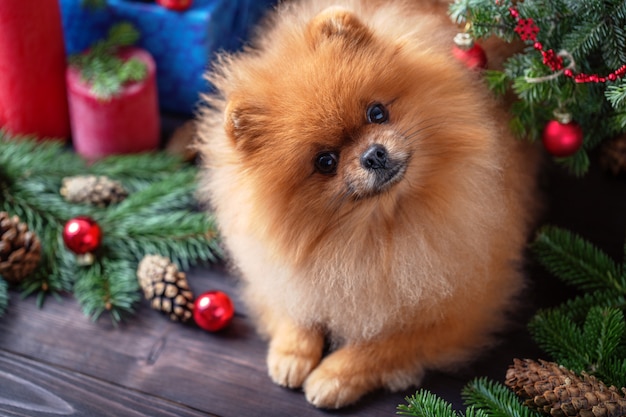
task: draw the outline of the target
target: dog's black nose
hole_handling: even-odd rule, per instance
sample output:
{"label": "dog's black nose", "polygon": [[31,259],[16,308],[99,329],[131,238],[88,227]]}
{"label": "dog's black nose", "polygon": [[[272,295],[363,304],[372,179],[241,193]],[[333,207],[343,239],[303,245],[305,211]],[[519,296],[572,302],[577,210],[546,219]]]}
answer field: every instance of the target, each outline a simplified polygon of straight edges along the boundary
{"label": "dog's black nose", "polygon": [[360,161],[362,166],[366,169],[371,170],[375,170],[387,168],[388,153],[386,149],[383,145],[377,144],[372,144],[361,156]]}

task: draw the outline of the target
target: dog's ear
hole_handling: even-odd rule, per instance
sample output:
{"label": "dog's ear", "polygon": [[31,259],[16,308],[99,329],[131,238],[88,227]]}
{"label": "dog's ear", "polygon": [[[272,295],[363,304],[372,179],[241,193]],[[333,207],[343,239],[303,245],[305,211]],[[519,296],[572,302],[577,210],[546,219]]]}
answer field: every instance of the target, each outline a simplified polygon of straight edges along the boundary
{"label": "dog's ear", "polygon": [[260,140],[258,139],[261,135],[263,131],[263,113],[260,108],[249,103],[245,103],[239,100],[230,100],[226,106],[224,117],[224,127],[227,134],[234,143],[237,148],[246,152],[252,152],[259,147]]}
{"label": "dog's ear", "polygon": [[347,9],[339,6],[332,6],[325,9],[313,18],[308,25],[306,35],[309,44],[314,47],[329,39],[341,39],[353,45],[357,45],[368,42],[372,36],[371,32],[368,27],[359,20],[357,16]]}

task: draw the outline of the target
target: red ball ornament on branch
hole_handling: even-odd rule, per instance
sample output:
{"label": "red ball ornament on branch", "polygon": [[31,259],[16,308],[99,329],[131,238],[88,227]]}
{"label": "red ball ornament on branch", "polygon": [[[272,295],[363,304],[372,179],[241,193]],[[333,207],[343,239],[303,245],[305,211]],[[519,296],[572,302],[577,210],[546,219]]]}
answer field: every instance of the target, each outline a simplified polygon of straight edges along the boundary
{"label": "red ball ornament on branch", "polygon": [[85,216],[79,216],[68,221],[65,225],[63,231],[63,240],[68,249],[79,255],[90,253],[96,250],[100,245],[102,237],[102,232],[100,227],[92,218]]}
{"label": "red ball ornament on branch", "polygon": [[454,45],[452,51],[453,55],[470,69],[484,69],[487,65],[487,57],[483,48],[474,42],[474,41],[470,34],[466,33],[458,33],[454,39]]}
{"label": "red ball ornament on branch", "polygon": [[228,295],[220,291],[209,291],[202,294],[195,300],[193,316],[197,325],[203,329],[212,332],[219,331],[229,324],[234,314],[234,306]]}
{"label": "red ball ornament on branch", "polygon": [[571,120],[571,116],[566,113],[559,113],[555,112],[556,120],[551,120],[545,127],[542,136],[542,141],[545,148],[550,154],[556,157],[567,157],[576,153],[580,148],[583,142],[583,131],[579,124]]}

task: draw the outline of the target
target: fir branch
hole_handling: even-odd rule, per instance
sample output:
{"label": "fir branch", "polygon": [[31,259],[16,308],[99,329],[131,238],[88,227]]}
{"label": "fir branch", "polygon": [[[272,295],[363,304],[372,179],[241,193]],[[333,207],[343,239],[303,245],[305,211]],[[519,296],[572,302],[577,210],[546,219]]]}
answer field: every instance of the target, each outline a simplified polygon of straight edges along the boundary
{"label": "fir branch", "polygon": [[[564,63],[574,65],[574,74],[582,73],[602,77],[614,72],[626,63],[626,5],[620,0],[595,1],[590,3],[571,0],[535,1],[531,0],[522,2],[483,0],[460,0],[451,5],[449,11],[452,19],[461,25],[466,24],[465,30],[478,39],[495,36],[505,41],[520,40],[515,31],[517,23],[509,11],[510,6],[517,9],[521,18],[533,20],[540,30],[536,40],[546,50],[557,52],[565,50],[573,56],[573,62]],[[510,58],[504,64],[506,74],[511,83],[512,89],[520,99],[512,108],[512,128],[517,136],[523,136],[533,141],[541,139],[541,133],[553,110],[563,106],[586,133],[581,151],[570,157],[557,159],[558,163],[576,176],[582,176],[588,171],[590,163],[588,152],[604,141],[626,131],[626,116],[623,103],[625,94],[620,87],[611,87],[611,83],[580,83],[545,64],[542,54],[529,43],[525,51]],[[495,78],[488,79],[501,93],[503,85]],[[529,82],[528,78],[540,79],[549,75],[554,77],[536,82]]]}
{"label": "fir branch", "polygon": [[617,387],[626,387],[626,355],[622,354],[620,358],[612,358],[608,359],[604,362],[602,367],[597,373],[599,378],[604,381]]}
{"label": "fir branch", "polygon": [[408,405],[400,404],[397,408],[397,415],[423,417],[459,417],[459,414],[452,409],[452,405],[434,394],[422,389],[412,396],[404,398]]}
{"label": "fir branch", "polygon": [[490,381],[486,378],[473,379],[463,390],[462,395],[465,403],[479,409],[484,410],[486,416],[493,417],[539,417],[539,414],[523,405],[514,393],[505,386],[496,382]]}
{"label": "fir branch", "polygon": [[531,321],[529,325],[531,333],[541,348],[553,357],[556,362],[578,373],[583,371],[596,375],[606,373],[605,367],[609,359],[614,358],[626,334],[626,323],[623,314],[620,310],[595,307],[590,310],[582,327],[577,326],[561,309],[556,309],[539,312]]}
{"label": "fir branch", "polygon": [[[607,25],[605,43],[607,47],[603,49],[603,59],[609,68],[618,68],[626,62],[626,51],[624,51],[624,45],[626,45],[626,29],[618,24]],[[626,21],[623,17],[620,19],[622,22]],[[623,1],[622,6],[623,8]]]}
{"label": "fir branch", "polygon": [[90,172],[96,175],[104,175],[115,179],[123,183],[130,190],[138,190],[158,180],[166,179],[171,175],[182,169],[186,166],[180,157],[162,152],[149,152],[145,153],[128,155],[114,155],[97,161],[90,166]]}
{"label": "fir branch", "polygon": [[121,22],[111,27],[107,38],[96,43],[87,51],[83,53],[72,55],[69,59],[70,64],[80,70],[82,80],[91,86],[91,90],[95,96],[103,100],[107,100],[120,92],[124,84],[145,79],[147,72],[147,66],[141,60],[134,58],[123,60],[116,56],[119,48],[135,44],[139,38],[139,32],[129,22]]}
{"label": "fir branch", "polygon": [[579,372],[587,368],[589,363],[587,348],[583,345],[584,341],[582,332],[575,323],[570,320],[562,311],[556,309],[539,311],[531,320],[529,324],[529,329],[533,338],[542,349],[554,358],[556,362],[568,368]]}
{"label": "fir branch", "polygon": [[193,169],[182,169],[160,180],[154,182],[130,195],[119,204],[108,209],[105,221],[116,225],[117,228],[123,229],[127,226],[131,226],[135,223],[138,216],[144,220],[150,217],[160,215],[168,210],[188,209],[194,202],[193,193],[196,187],[195,179],[197,175],[197,171]]}
{"label": "fir branch", "polygon": [[533,253],[546,268],[564,282],[578,287],[583,290],[610,289],[615,290],[623,294],[626,293],[626,283],[620,267],[605,253],[584,239],[566,230],[550,226],[542,227],[531,247]]}
{"label": "fir branch", "polygon": [[583,336],[584,342],[588,349],[595,347],[591,353],[592,362],[591,367],[595,364],[595,369],[590,369],[596,373],[598,368],[616,353],[619,345],[626,333],[626,322],[623,314],[620,310],[614,309],[605,309],[598,307],[594,307],[590,311],[584,324],[583,329]]}
{"label": "fir branch", "polygon": [[8,306],[9,299],[8,290],[8,285],[6,281],[0,276],[0,317],[2,317],[5,313]]}
{"label": "fir branch", "polygon": [[575,27],[563,40],[563,48],[571,54],[577,62],[581,61],[596,49],[600,40],[606,35],[606,24],[602,21],[591,20],[583,22]]}
{"label": "fir branch", "polygon": [[626,299],[625,295],[619,294],[612,290],[600,290],[592,292],[586,292],[581,295],[568,300],[559,306],[560,311],[567,315],[568,318],[574,322],[583,322],[590,309],[595,306],[605,308],[611,308],[615,309],[626,310]]}
{"label": "fir branch", "polygon": [[509,88],[510,81],[504,71],[488,70],[484,70],[483,73],[488,86],[490,90],[494,92],[498,96],[504,96]]}
{"label": "fir branch", "polygon": [[112,261],[104,259],[86,267],[74,286],[74,295],[81,305],[84,313],[95,321],[100,317],[103,312],[108,311],[114,322],[122,320],[124,314],[132,313],[134,304],[138,302],[141,298],[139,294],[139,286],[135,275],[136,265],[129,261],[117,260]]}
{"label": "fir branch", "polygon": [[[198,262],[215,262],[222,256],[215,223],[211,216],[195,211],[194,193],[196,188],[197,168],[182,163],[179,158],[159,153],[143,155],[128,155],[104,159],[88,167],[76,153],[65,150],[59,143],[46,141],[40,142],[22,137],[10,137],[0,132],[0,210],[19,216],[42,241],[42,260],[34,272],[22,282],[22,296],[37,294],[37,302],[40,306],[49,294],[74,293],[87,315],[96,318],[104,312],[109,312],[114,323],[133,310],[133,305],[139,297],[134,267],[146,253],[157,253],[168,257],[185,269]],[[59,191],[63,177],[91,174],[120,177],[125,186],[134,192],[123,202],[107,209],[69,203],[61,197]],[[89,215],[97,221],[103,230],[103,242],[96,254],[96,263],[90,267],[78,267],[75,255],[66,248],[62,238],[62,229],[68,219],[85,214]]]}
{"label": "fir branch", "polygon": [[24,136],[12,137],[0,128],[0,166],[3,178],[14,183],[36,177],[50,178],[56,176],[64,176],[85,168],[85,163],[79,158],[66,151],[62,141],[56,140],[37,141],[34,137]]}
{"label": "fir branch", "polygon": [[607,99],[615,109],[626,109],[626,80],[623,79],[613,84],[608,86],[605,93]]}
{"label": "fir branch", "polygon": [[140,224],[135,227],[127,223],[125,229],[108,228],[112,231],[103,237],[103,246],[110,248],[110,252],[119,254],[123,256],[141,259],[147,254],[158,253],[169,258],[182,269],[186,269],[193,264],[200,261],[216,262],[221,256],[220,249],[216,242],[215,225],[211,219],[201,213],[179,212],[158,216],[146,217]]}

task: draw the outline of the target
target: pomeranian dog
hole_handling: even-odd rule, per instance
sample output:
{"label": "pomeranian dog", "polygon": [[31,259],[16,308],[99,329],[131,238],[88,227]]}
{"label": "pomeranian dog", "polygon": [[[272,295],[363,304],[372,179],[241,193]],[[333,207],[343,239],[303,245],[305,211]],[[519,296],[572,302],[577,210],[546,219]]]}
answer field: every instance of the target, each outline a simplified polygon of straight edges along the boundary
{"label": "pomeranian dog", "polygon": [[457,31],[446,14],[447,6],[438,0],[406,1],[314,0],[279,4],[251,44],[240,53],[222,55],[207,76],[217,91],[207,95],[198,122],[198,150],[204,159],[200,193],[218,220],[223,242],[242,281],[244,297],[261,333],[269,339],[267,362],[270,377],[277,385],[303,389],[308,401],[317,407],[338,408],[354,402],[366,393],[379,388],[402,390],[420,383],[426,369],[447,369],[465,362],[492,342],[493,332],[504,325],[506,313],[523,285],[520,263],[533,211],[535,163],[528,148],[510,135],[505,107],[495,102],[480,76],[452,57],[452,40]]}

